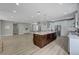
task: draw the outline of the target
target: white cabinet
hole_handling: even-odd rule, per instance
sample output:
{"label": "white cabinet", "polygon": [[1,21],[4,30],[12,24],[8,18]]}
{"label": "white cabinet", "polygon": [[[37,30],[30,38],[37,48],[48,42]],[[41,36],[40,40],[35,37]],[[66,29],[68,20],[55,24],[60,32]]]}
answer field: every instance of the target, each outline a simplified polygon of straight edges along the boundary
{"label": "white cabinet", "polygon": [[79,55],[79,36],[78,36],[74,34],[71,34],[70,32],[69,37],[69,49],[70,55]]}

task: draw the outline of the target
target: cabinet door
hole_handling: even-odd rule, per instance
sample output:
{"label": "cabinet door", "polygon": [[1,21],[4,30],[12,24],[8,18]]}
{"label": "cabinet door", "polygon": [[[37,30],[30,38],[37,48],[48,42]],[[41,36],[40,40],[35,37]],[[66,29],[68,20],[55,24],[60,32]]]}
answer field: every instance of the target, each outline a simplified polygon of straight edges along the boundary
{"label": "cabinet door", "polygon": [[47,41],[48,43],[56,39],[56,33],[51,33],[47,35]]}
{"label": "cabinet door", "polygon": [[33,37],[34,44],[40,47],[41,48],[46,45],[46,36],[44,35],[40,35],[34,34],[34,39]]}
{"label": "cabinet door", "polygon": [[52,33],[52,38],[53,40],[56,39],[56,33]]}
{"label": "cabinet door", "polygon": [[69,40],[69,45],[70,49],[69,47],[70,51],[70,54],[73,55],[79,55],[79,39],[74,38],[73,40],[73,38],[69,38],[70,42]]}
{"label": "cabinet door", "polygon": [[42,47],[46,45],[47,43],[47,35],[42,35],[41,37]]}
{"label": "cabinet door", "polygon": [[34,43],[41,44],[42,42],[41,41],[41,37],[39,35],[35,34],[34,33],[33,39]]}

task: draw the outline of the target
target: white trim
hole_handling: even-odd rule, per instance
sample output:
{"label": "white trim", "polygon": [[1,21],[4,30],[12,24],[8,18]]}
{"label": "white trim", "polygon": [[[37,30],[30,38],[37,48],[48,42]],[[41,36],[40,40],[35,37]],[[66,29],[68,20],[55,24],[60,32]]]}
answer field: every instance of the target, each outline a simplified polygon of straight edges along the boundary
{"label": "white trim", "polygon": [[20,35],[25,33],[19,33]]}
{"label": "white trim", "polygon": [[9,34],[7,35],[0,35],[1,36],[13,36],[13,34]]}

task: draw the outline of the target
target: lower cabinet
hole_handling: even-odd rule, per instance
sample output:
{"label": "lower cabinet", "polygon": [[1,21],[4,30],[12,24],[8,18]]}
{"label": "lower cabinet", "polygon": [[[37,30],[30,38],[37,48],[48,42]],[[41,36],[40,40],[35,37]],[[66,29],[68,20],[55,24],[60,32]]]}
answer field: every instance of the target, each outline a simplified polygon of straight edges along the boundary
{"label": "lower cabinet", "polygon": [[49,34],[41,35],[37,34],[33,34],[33,43],[37,46],[41,48],[48,44],[49,43],[56,39],[56,33],[51,33]]}

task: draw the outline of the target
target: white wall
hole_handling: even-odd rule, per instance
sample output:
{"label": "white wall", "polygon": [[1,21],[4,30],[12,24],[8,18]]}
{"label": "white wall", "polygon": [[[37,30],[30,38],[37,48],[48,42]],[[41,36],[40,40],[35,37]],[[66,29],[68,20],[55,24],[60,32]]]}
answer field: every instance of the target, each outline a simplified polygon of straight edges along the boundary
{"label": "white wall", "polygon": [[8,21],[2,21],[2,28],[1,26],[2,30],[2,36],[9,36],[13,35],[13,23]]}
{"label": "white wall", "polygon": [[48,23],[46,22],[42,23],[41,24],[41,31],[48,31],[48,25],[47,27]]}
{"label": "white wall", "polygon": [[[0,29],[0,36],[2,33],[2,36],[9,36],[13,35],[13,22],[9,21],[2,21],[2,23],[0,22],[1,27],[0,25],[1,28]],[[30,33],[30,29],[31,29],[29,24],[25,23],[27,24],[23,23],[16,23],[18,24],[18,28],[19,34]],[[28,30],[25,29],[28,28]],[[2,32],[1,30],[2,28]],[[2,25],[1,26],[1,24],[2,24]]]}
{"label": "white wall", "polygon": [[0,22],[0,37],[1,35],[1,20]]}
{"label": "white wall", "polygon": [[[26,23],[27,24],[20,23],[18,24],[19,34],[30,33],[30,25]],[[28,30],[25,29],[28,28]]]}
{"label": "white wall", "polygon": [[32,23],[32,28],[31,26],[33,32],[34,31],[38,31],[39,30],[38,27],[39,27],[38,23]]}
{"label": "white wall", "polygon": [[79,27],[79,4],[77,4],[78,16],[77,14],[78,25],[78,29]]}
{"label": "white wall", "polygon": [[51,23],[52,29],[55,29],[56,24],[57,25],[61,25],[61,36],[64,36],[68,35],[69,30],[70,31],[74,31],[75,30],[74,25],[74,20],[70,20],[72,21],[64,21],[53,23]]}

